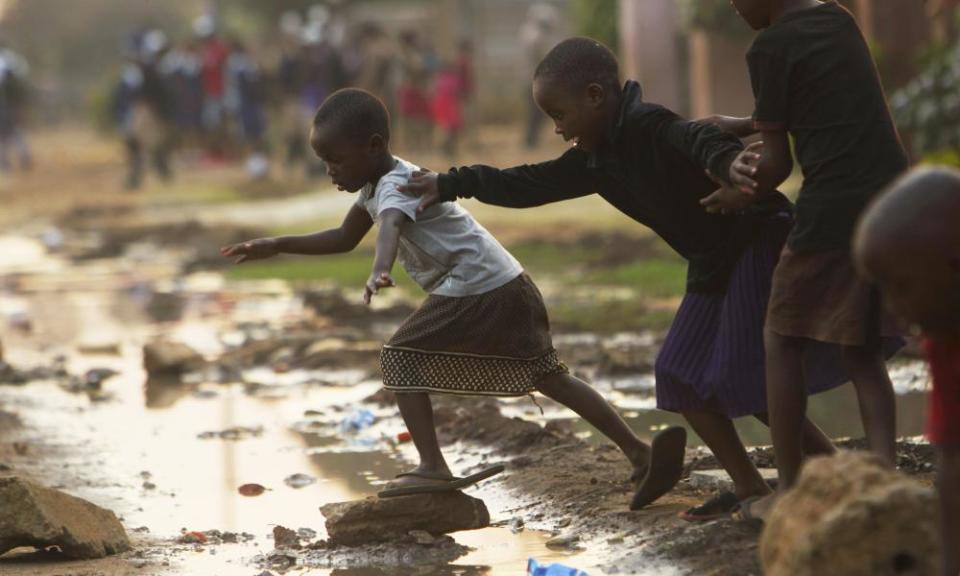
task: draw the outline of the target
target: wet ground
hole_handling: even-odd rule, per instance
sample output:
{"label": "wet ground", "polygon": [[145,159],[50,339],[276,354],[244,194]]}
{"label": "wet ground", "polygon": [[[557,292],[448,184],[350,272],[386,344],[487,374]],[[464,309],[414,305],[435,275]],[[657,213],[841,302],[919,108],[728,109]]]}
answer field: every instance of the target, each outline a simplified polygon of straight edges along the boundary
{"label": "wet ground", "polygon": [[[215,261],[218,245],[256,233],[258,225],[282,225],[338,210],[344,199],[325,190],[287,198],[198,208],[130,206],[126,197],[62,209],[0,238],[0,321],[5,360],[12,366],[0,374],[0,474],[16,473],[87,499],[118,513],[137,549],[112,559],[78,562],[22,549],[0,557],[0,573],[20,576],[152,574],[257,575],[263,572],[355,576],[522,574],[528,558],[571,565],[596,574],[759,574],[755,553],[757,528],[723,520],[693,527],[676,516],[711,493],[685,479],[677,491],[644,511],[627,512],[629,468],[616,450],[568,412],[547,400],[438,400],[437,421],[447,455],[458,472],[469,472],[484,464],[506,462],[508,472],[469,491],[489,506],[494,526],[430,544],[403,543],[358,551],[330,550],[317,545],[325,536],[319,505],[369,496],[414,459],[413,447],[397,439],[404,429],[388,396],[379,391],[377,346],[416,301],[397,296],[378,301],[372,313],[355,302],[358,291],[320,283],[228,280]],[[560,330],[555,342],[572,370],[588,378],[623,411],[633,428],[645,439],[680,418],[654,409],[652,363],[663,334],[662,327],[636,327],[631,332]],[[180,378],[148,378],[142,366],[142,346],[156,338],[185,342],[203,354],[208,364]],[[895,365],[900,433],[906,438],[921,434],[926,371],[908,356]],[[849,386],[811,399],[811,415],[833,437],[860,437],[856,401]],[[933,472],[929,446],[904,444],[902,466],[927,482]],[[576,292],[564,301],[563,281],[547,277],[543,282],[551,310],[578,302]],[[278,525],[299,531],[302,550],[276,552],[273,531]],[[770,439],[761,424],[745,418],[737,424],[747,444],[766,445]],[[690,469],[716,467],[695,436],[691,435]],[[624,242],[617,231],[583,236],[583,245],[618,246]],[[623,265],[623,256],[608,249],[586,268]],[[260,496],[243,496],[237,488],[251,482],[267,488]],[[771,466],[769,449],[753,454],[759,465]],[[676,300],[658,295],[656,306],[668,308]],[[518,225],[512,237],[530,236],[529,226]],[[189,214],[202,214],[197,224],[182,223]]]}

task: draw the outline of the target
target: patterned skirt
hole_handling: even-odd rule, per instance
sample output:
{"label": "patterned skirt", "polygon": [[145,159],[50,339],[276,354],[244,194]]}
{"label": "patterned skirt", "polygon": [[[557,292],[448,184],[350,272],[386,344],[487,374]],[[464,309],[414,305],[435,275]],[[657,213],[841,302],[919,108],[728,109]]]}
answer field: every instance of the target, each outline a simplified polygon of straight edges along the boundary
{"label": "patterned skirt", "polygon": [[[657,408],[674,412],[703,410],[721,413],[731,418],[767,412],[764,341],[764,325],[774,271],[793,221],[785,214],[770,220],[764,229],[744,251],[729,278],[726,292],[717,294],[686,293],[655,363]],[[804,385],[809,394],[824,392],[850,380],[842,364],[842,346],[810,340],[804,348]],[[887,358],[904,345],[900,338],[883,338],[880,343]]]}
{"label": "patterned skirt", "polygon": [[567,368],[560,362],[552,343],[547,313],[539,290],[525,273],[506,284],[484,294],[462,297],[432,295],[408,318],[383,348],[380,357],[385,388],[397,392],[436,392],[469,395],[520,396],[532,393],[538,381],[547,375],[566,372]]}

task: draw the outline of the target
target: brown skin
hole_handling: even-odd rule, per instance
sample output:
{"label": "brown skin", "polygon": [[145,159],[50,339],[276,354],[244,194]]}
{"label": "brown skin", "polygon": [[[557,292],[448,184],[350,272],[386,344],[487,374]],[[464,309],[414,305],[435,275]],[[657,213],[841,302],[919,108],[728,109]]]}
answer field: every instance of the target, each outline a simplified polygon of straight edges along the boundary
{"label": "brown skin", "polygon": [[[610,93],[597,83],[590,84],[581,91],[572,91],[567,87],[548,78],[535,78],[533,85],[533,95],[539,107],[554,121],[556,134],[587,151],[594,151],[609,137],[609,130],[620,107],[620,95]],[[739,499],[767,494],[771,491],[751,461],[731,421],[719,413],[708,411],[688,411],[683,414],[692,427],[704,440],[734,480],[736,493]],[[622,428],[619,417],[607,413],[601,406],[609,406],[583,382],[564,382],[568,394],[559,396],[563,388],[543,382],[537,384],[540,391],[572,408],[617,443],[634,465],[639,474],[644,469],[647,449],[632,439],[636,437]],[[755,199],[753,193],[745,193],[738,190],[753,181],[740,175],[747,167],[734,168],[732,164],[729,173],[733,183],[726,183],[714,177],[721,189],[704,200],[707,210],[716,212],[740,208]],[[440,201],[436,174],[428,171],[419,171],[399,190],[421,196],[420,211]],[[831,443],[815,425],[804,419],[800,436],[803,449],[810,454],[827,454],[833,451]],[[744,152],[736,160],[745,164],[761,159],[755,147]],[[766,413],[756,417],[766,423]],[[729,202],[721,207],[720,201],[728,198]]]}
{"label": "brown skin", "polygon": [[[854,255],[861,273],[881,286],[892,309],[904,319],[920,326],[926,335],[935,338],[960,339],[960,231],[955,224],[960,221],[960,171],[941,168],[919,168],[900,179],[869,208],[859,224],[854,240]],[[943,542],[943,576],[956,576],[960,570],[960,483],[960,445],[938,445],[939,459],[937,484],[940,494]]]}

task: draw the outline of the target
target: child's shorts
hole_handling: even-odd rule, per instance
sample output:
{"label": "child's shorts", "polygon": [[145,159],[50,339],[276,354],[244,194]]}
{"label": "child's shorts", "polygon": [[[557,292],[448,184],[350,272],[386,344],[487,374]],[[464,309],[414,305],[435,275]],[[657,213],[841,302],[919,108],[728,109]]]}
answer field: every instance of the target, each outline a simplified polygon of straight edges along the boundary
{"label": "child's shorts", "polygon": [[880,345],[880,337],[897,337],[901,332],[892,316],[883,309],[878,290],[856,274],[849,249],[809,252],[795,252],[788,247],[784,248],[773,276],[770,299],[768,307],[765,328],[782,336],[804,338],[835,344],[853,346]]}
{"label": "child's shorts", "polygon": [[943,340],[935,341],[927,338],[924,342],[924,348],[931,367],[933,387],[929,397],[929,404],[927,426],[927,435],[930,443],[940,445],[960,445],[960,340]]}

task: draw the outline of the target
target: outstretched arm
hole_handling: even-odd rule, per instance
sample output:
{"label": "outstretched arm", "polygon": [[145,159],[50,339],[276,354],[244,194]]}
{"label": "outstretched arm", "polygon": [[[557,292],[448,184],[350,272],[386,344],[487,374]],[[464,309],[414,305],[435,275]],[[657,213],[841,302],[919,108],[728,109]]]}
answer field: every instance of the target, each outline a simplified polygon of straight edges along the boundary
{"label": "outstretched arm", "polygon": [[590,179],[586,153],[581,150],[570,149],[559,158],[535,164],[527,164],[501,170],[492,166],[476,165],[449,169],[448,173],[439,175],[428,171],[420,171],[414,174],[406,185],[400,187],[401,192],[422,197],[420,211],[438,202],[455,200],[459,198],[475,198],[483,203],[516,208],[527,208],[588,195],[594,192]]}
{"label": "outstretched arm", "polygon": [[715,125],[721,130],[732,134],[740,138],[744,138],[757,134],[752,117],[738,117],[719,115],[711,115],[697,120],[698,122]]}
{"label": "outstretched arm", "polygon": [[273,257],[281,253],[311,255],[321,255],[348,252],[355,248],[373,225],[372,219],[366,211],[357,205],[353,205],[345,217],[340,227],[307,235],[285,236],[255,239],[221,248],[221,255],[234,258],[236,263]]}
{"label": "outstretched arm", "polygon": [[401,228],[407,220],[407,216],[401,211],[397,209],[389,208],[380,213],[380,225],[376,243],[376,252],[372,272],[366,284],[364,294],[364,302],[369,305],[373,295],[377,294],[381,288],[396,286],[391,274],[392,268],[397,256]]}

